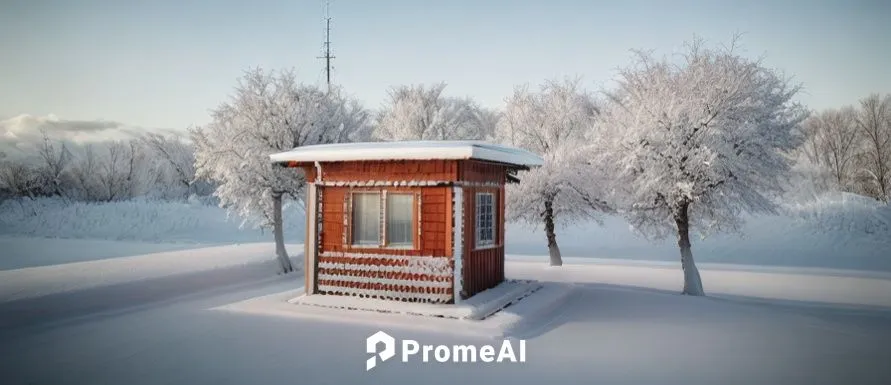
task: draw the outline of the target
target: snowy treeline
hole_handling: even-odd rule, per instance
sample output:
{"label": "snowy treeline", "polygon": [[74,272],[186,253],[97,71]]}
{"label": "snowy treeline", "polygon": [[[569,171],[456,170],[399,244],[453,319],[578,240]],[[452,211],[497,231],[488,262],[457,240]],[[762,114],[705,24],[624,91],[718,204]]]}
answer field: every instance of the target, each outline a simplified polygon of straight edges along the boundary
{"label": "snowy treeline", "polygon": [[807,177],[819,191],[844,191],[872,197],[887,202],[891,197],[891,94],[882,95],[874,94],[864,98],[855,106],[848,106],[816,112],[801,126],[806,140],[800,151],[802,172],[808,172]]}
{"label": "snowy treeline", "polygon": [[191,195],[206,196],[213,192],[213,184],[195,179],[194,150],[189,142],[181,136],[152,133],[130,139],[92,143],[76,143],[53,139],[44,131],[42,140],[34,144],[29,157],[0,156],[0,197],[58,197],[71,201],[104,202],[125,200],[137,197],[149,197],[163,199],[184,199]]}

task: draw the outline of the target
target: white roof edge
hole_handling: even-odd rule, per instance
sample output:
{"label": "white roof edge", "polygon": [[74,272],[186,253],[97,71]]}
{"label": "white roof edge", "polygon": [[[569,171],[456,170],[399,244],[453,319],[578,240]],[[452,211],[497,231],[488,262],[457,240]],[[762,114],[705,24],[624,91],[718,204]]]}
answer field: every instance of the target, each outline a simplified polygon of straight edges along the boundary
{"label": "white roof edge", "polygon": [[275,163],[292,161],[303,162],[371,161],[378,160],[383,161],[390,160],[394,161],[403,160],[434,160],[438,159],[451,160],[471,159],[495,162],[527,167],[537,167],[543,165],[543,159],[539,156],[523,149],[481,141],[398,141],[394,142],[370,142],[315,145],[299,147],[289,151],[271,154],[269,159]]}

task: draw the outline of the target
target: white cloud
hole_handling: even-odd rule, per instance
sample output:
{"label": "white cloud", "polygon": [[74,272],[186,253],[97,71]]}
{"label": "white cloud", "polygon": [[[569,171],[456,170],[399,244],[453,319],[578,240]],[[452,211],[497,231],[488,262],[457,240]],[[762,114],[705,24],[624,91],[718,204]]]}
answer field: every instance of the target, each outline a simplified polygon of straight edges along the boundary
{"label": "white cloud", "polygon": [[[149,131],[144,128],[129,126],[119,122],[99,120],[71,120],[61,119],[52,114],[44,116],[22,115],[0,120],[0,152],[5,152],[10,155],[29,155],[34,153],[34,146],[42,141],[44,131],[54,140],[78,145],[134,138]],[[165,130],[153,130],[157,132]]]}

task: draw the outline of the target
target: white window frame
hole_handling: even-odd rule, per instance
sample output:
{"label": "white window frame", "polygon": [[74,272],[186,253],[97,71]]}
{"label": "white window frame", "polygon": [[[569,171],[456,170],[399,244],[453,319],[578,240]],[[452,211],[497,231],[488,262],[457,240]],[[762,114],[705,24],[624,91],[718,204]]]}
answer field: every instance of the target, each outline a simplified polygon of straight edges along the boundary
{"label": "white window frame", "polygon": [[[489,192],[477,192],[475,195],[474,205],[475,235],[475,248],[478,249],[497,247],[497,209],[496,194]],[[481,196],[489,196],[491,205],[490,213],[491,215],[491,239],[485,240],[481,239],[483,229],[481,225],[482,220],[481,203]]]}
{"label": "white window frame", "polygon": [[[410,231],[411,239],[410,243],[389,244],[387,233],[387,225],[388,195],[407,195],[411,197],[411,202],[412,222],[414,222],[416,215],[416,193],[408,191],[368,190],[350,191],[350,203],[349,228],[350,242],[349,247],[357,249],[405,249],[410,250],[415,249],[418,234]],[[377,195],[380,201],[380,214],[378,222],[379,234],[379,239],[377,243],[357,243],[355,236],[355,194],[370,194]],[[417,232],[420,233],[420,223],[419,227]]]}

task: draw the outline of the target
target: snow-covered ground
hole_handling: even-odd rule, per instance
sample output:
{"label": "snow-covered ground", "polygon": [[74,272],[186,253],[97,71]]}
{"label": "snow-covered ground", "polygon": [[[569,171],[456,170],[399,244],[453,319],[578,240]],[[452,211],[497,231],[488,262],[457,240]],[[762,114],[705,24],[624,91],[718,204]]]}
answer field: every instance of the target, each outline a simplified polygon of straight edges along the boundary
{"label": "snow-covered ground", "polygon": [[1,236],[0,241],[0,249],[2,253],[0,260],[0,271],[61,264],[68,263],[100,260],[170,251],[188,250],[208,246],[200,243],[165,243],[134,241],[114,241],[98,239],[71,239],[18,236]]}
{"label": "snow-covered ground", "polygon": [[[279,266],[274,257],[274,244],[267,242],[238,245],[213,246],[174,251],[166,251],[114,258],[5,270],[0,270],[0,329],[11,329],[36,324],[50,323],[97,313],[118,311],[169,300],[220,288],[262,282],[276,277]],[[299,282],[303,264],[301,244],[286,245],[298,273],[289,275],[295,282]],[[57,246],[68,242],[80,246],[84,241],[54,240]],[[125,247],[134,247],[130,242]]]}
{"label": "snow-covered ground", "polygon": [[[100,260],[0,271],[0,302],[13,301],[55,294],[154,279],[178,275],[186,275],[210,270],[261,265],[267,270],[267,274],[274,274],[278,262],[274,260],[274,245],[268,242],[239,245],[218,246],[176,251],[171,251]],[[302,255],[302,244],[286,245],[292,255]]]}
{"label": "snow-covered ground", "polygon": [[[402,362],[393,358],[366,372],[365,338],[381,329],[399,339],[414,339],[423,344],[498,344],[490,338],[469,333],[459,324],[424,329],[425,317],[357,312],[349,322],[285,316],[270,311],[236,312],[219,309],[294,289],[293,277],[283,277],[260,287],[227,291],[112,316],[103,316],[50,328],[35,327],[0,337],[0,368],[6,384],[53,383],[80,384],[150,384],[167,383],[262,384],[309,383],[314,384],[385,383],[389,384],[442,383],[540,384],[544,383],[675,384],[887,384],[891,374],[891,302],[875,294],[889,291],[891,281],[878,282],[863,277],[839,281],[760,273],[703,271],[706,287],[713,295],[734,294],[733,298],[698,298],[676,295],[680,272],[659,267],[583,265],[568,265],[556,270],[541,263],[509,262],[508,275],[512,278],[536,277],[546,281],[575,282],[576,290],[566,302],[513,337],[526,339],[526,363],[479,364]],[[748,301],[748,296],[782,299],[769,305]],[[849,306],[838,306],[827,302],[845,302]],[[798,303],[817,299],[821,303]]]}

